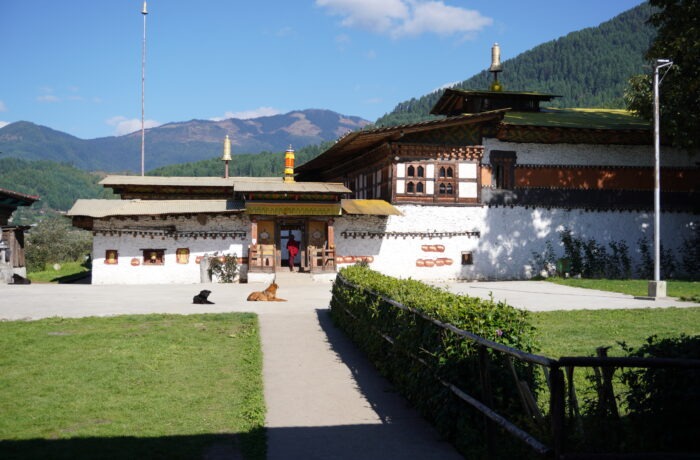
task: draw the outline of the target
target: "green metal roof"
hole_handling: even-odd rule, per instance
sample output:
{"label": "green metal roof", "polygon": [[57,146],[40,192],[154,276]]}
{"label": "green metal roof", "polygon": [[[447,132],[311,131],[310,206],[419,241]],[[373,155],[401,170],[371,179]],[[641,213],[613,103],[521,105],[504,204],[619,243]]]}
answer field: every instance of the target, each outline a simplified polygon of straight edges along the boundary
{"label": "green metal roof", "polygon": [[568,109],[546,108],[539,112],[506,112],[503,122],[507,124],[528,126],[596,129],[625,130],[643,130],[652,128],[649,123],[627,111],[615,109]]}

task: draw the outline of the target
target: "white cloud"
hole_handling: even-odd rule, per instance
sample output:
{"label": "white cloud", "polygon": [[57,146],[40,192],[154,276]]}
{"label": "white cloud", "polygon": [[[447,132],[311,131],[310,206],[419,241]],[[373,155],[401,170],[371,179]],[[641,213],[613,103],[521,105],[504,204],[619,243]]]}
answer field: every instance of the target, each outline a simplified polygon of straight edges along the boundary
{"label": "white cloud", "polygon": [[275,33],[276,36],[284,38],[289,37],[297,35],[296,34],[295,30],[291,27],[290,26],[286,26],[281,28]]}
{"label": "white cloud", "polygon": [[[128,119],[122,116],[116,116],[106,120],[106,124],[114,127],[114,135],[119,136],[135,132],[141,129],[141,119]],[[162,123],[152,120],[145,120],[144,125],[147,129],[156,127],[161,125]]]}
{"label": "white cloud", "polygon": [[449,6],[440,1],[431,1],[423,3],[415,3],[411,18],[392,31],[392,35],[397,36],[409,35],[413,36],[431,32],[443,36],[476,32],[493,23],[492,19],[481,15],[478,11]]}
{"label": "white cloud", "polygon": [[8,110],[5,104],[1,99],[0,101],[0,112],[4,112]]}
{"label": "white cloud", "polygon": [[430,91],[431,93],[434,92],[445,89],[454,87],[456,85],[462,82],[460,81],[452,81],[454,82],[449,82],[442,85]]}
{"label": "white cloud", "polygon": [[0,122],[0,128],[4,128],[2,127],[9,125],[7,124],[11,124],[9,122],[1,121]]}
{"label": "white cloud", "polygon": [[52,103],[56,103],[61,101],[62,100],[58,97],[52,94],[46,94],[42,95],[36,97],[37,101],[39,102]]}
{"label": "white cloud", "polygon": [[283,113],[279,110],[271,107],[261,107],[252,110],[236,112],[226,111],[223,117],[215,117],[210,119],[213,121],[221,121],[227,119],[233,118],[240,119],[248,119],[261,117],[266,116],[270,116],[277,115]]}
{"label": "white cloud", "polygon": [[406,36],[416,36],[426,33],[433,33],[441,36],[458,35],[467,35],[476,32],[493,23],[492,19],[481,15],[478,11],[446,5],[442,0],[381,0],[316,0],[316,5],[327,9],[331,14],[343,17],[341,24],[347,27],[357,27],[398,38]]}
{"label": "white cloud", "polygon": [[343,17],[341,24],[347,27],[358,27],[381,33],[390,30],[396,21],[408,19],[409,13],[405,0],[316,0],[316,5],[322,7],[328,8],[333,15],[338,15]]}

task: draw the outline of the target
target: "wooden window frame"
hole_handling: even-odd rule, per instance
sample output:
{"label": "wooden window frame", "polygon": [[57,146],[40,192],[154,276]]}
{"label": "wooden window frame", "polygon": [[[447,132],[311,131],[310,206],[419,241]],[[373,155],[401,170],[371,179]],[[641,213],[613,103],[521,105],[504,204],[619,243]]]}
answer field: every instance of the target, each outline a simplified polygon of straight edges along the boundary
{"label": "wooden window frame", "polygon": [[142,265],[147,266],[157,266],[164,265],[165,261],[165,249],[156,249],[151,248],[147,249],[142,249],[142,253],[143,257],[142,261]]}

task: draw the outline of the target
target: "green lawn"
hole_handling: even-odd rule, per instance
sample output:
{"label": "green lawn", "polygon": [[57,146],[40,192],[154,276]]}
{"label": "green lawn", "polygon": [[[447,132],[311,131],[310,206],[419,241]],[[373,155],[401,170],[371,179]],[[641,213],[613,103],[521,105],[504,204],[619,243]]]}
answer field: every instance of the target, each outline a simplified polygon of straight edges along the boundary
{"label": "green lawn", "polygon": [[53,266],[53,264],[48,264],[43,271],[28,272],[27,276],[32,282],[43,283],[57,282],[61,279],[84,273],[88,271],[88,268],[84,267],[81,262],[65,262],[58,264],[60,267],[57,271]]}
{"label": "green lawn", "polygon": [[[645,343],[647,337],[657,335],[661,338],[676,337],[682,334],[693,335],[700,335],[700,306],[686,308],[660,308],[605,310],[590,310],[535,312],[531,313],[532,320],[537,329],[540,348],[539,354],[554,358],[577,356],[595,356],[597,346],[612,346],[608,352],[609,356],[626,356],[619,342],[623,342],[636,349]],[[576,368],[574,375],[574,381],[579,401],[594,397],[595,391],[590,380],[594,374],[591,368]],[[547,407],[549,395],[548,388],[543,387],[538,395],[538,402],[543,409]],[[613,384],[616,396],[623,395],[627,388],[615,377]],[[622,412],[626,411],[626,407],[619,407]]]}
{"label": "green lawn", "polygon": [[199,315],[153,315],[71,319],[54,318],[37,321],[0,322],[0,458],[110,458],[121,459],[144,458],[183,459],[217,456],[234,457],[238,449],[246,459],[264,459],[266,454],[264,427],[264,402],[261,370],[262,364],[257,316],[252,314],[203,314]]}
{"label": "green lawn", "polygon": [[[546,280],[554,283],[568,286],[586,288],[620,293],[637,296],[646,296],[648,293],[648,280],[623,280],[562,278],[554,277]],[[692,300],[696,302],[700,302],[700,281],[687,281],[667,280],[667,296],[680,298],[683,300]]]}
{"label": "green lawn", "polygon": [[700,335],[700,307],[690,307],[686,308],[661,308],[602,310],[590,310],[535,312],[531,313],[532,320],[538,331],[541,348],[540,354],[555,358],[566,356],[588,356],[595,355],[595,349],[600,346],[611,346],[610,355],[622,356],[623,352],[617,342],[624,342],[636,348],[643,344],[646,338],[655,334],[661,337],[674,337],[684,333],[690,335]]}

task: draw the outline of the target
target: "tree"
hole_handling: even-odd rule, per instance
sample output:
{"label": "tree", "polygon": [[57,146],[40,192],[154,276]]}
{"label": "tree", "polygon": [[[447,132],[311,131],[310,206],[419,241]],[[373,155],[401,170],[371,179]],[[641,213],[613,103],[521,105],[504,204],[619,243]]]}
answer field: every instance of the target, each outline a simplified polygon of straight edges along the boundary
{"label": "tree", "polygon": [[[650,17],[648,22],[659,30],[645,56],[649,60],[662,59],[671,59],[674,63],[663,80],[663,86],[660,92],[661,122],[661,133],[668,137],[673,145],[696,153],[700,148],[700,113],[698,109],[700,105],[700,3],[696,0],[649,0],[650,4],[658,9]],[[652,119],[652,99],[651,76],[637,76],[630,79],[625,98],[629,109],[650,120]]]}
{"label": "tree", "polygon": [[92,246],[92,235],[86,231],[71,228],[70,221],[63,217],[54,217],[43,220],[28,232],[26,248],[26,262],[28,271],[31,272],[44,270],[47,264],[60,263],[72,261],[81,261],[85,255],[90,254]]}

